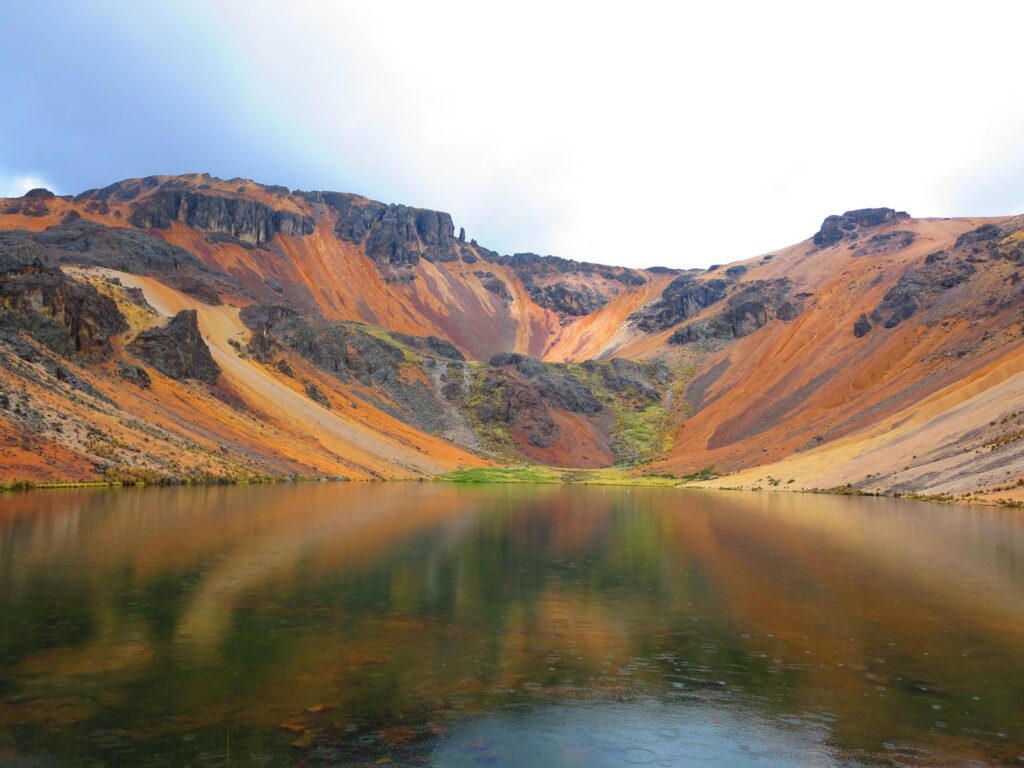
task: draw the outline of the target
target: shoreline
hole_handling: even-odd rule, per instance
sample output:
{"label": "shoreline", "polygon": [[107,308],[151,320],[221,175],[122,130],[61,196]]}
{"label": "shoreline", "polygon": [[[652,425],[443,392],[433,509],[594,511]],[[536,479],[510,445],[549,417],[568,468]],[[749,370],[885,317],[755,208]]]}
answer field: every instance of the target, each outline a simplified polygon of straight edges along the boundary
{"label": "shoreline", "polygon": [[0,494],[39,491],[96,489],[121,489],[258,485],[272,485],[293,483],[402,482],[435,482],[468,485],[575,485],[618,487],[649,487],[755,493],[782,493],[816,495],[874,497],[955,505],[1009,509],[1024,509],[1024,501],[1004,498],[956,497],[944,494],[894,493],[863,491],[853,486],[841,486],[834,488],[746,488],[742,486],[709,486],[707,478],[681,477],[666,475],[633,475],[628,468],[603,468],[587,469],[551,467],[543,465],[521,465],[517,466],[465,469],[430,477],[349,479],[344,477],[264,476],[229,478],[170,479],[156,482],[92,481],[66,481],[38,482],[26,480],[0,481]]}

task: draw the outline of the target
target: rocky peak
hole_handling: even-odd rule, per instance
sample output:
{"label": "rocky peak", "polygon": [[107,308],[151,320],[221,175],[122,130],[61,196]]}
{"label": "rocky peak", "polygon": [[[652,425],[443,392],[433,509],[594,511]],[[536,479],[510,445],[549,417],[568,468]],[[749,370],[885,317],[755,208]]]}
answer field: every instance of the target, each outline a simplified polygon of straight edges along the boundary
{"label": "rocky peak", "polygon": [[869,208],[848,211],[840,215],[830,215],[824,221],[820,229],[813,237],[814,244],[819,248],[824,248],[835,244],[844,239],[856,239],[862,229],[873,228],[900,219],[906,219],[910,216],[905,212],[898,212],[890,208]]}
{"label": "rocky peak", "polygon": [[212,384],[216,382],[221,371],[213,359],[199,329],[196,310],[182,310],[164,325],[143,331],[127,346],[132,354],[173,379],[195,379]]}
{"label": "rocky peak", "polygon": [[457,260],[459,256],[456,245],[464,241],[464,231],[457,241],[451,216],[447,213],[401,205],[385,204],[349,194],[324,191],[295,193],[310,201],[324,204],[336,213],[335,233],[344,241],[365,245],[366,254],[377,263],[401,266],[413,266],[421,259],[444,262]]}

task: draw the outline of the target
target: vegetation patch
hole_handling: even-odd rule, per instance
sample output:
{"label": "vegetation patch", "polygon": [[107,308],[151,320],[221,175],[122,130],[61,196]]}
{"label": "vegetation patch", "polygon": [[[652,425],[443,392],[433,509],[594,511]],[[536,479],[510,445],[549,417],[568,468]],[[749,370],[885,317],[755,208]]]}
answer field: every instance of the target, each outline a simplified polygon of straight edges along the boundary
{"label": "vegetation patch", "polygon": [[469,483],[569,484],[627,486],[674,487],[680,485],[680,479],[673,476],[664,475],[638,476],[621,469],[612,468],[590,469],[575,469],[557,468],[538,465],[526,465],[523,466],[479,468],[460,470],[438,477],[445,482]]}

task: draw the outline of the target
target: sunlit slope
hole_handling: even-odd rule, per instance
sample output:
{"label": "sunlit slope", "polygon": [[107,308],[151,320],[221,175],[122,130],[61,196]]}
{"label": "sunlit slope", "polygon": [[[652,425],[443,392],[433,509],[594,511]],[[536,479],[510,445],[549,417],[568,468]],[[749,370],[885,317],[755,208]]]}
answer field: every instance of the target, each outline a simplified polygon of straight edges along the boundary
{"label": "sunlit slope", "polygon": [[[981,480],[976,470],[946,464],[899,479],[892,471],[947,451],[970,435],[1007,430],[982,430],[1018,411],[1015,384],[993,371],[1006,371],[1023,347],[1018,265],[984,254],[962,257],[973,271],[961,284],[922,288],[914,313],[889,328],[871,316],[900,281],[914,278],[938,263],[932,253],[955,259],[957,238],[988,220],[905,220],[897,228],[915,234],[914,243],[894,254],[852,250],[846,244],[822,249],[807,243],[777,252],[769,262],[750,267],[743,280],[789,278],[795,292],[807,294],[800,315],[785,322],[774,320],[755,332],[713,349],[695,350],[688,344],[678,351],[692,365],[685,396],[695,413],[681,424],[672,453],[654,466],[659,470],[687,474],[709,467],[728,472],[792,457],[785,466],[804,467],[803,478],[779,467],[769,473],[799,487],[828,487],[884,473],[886,489],[966,491]],[[898,425],[905,440],[891,440],[886,452],[869,452],[856,465],[847,465],[850,449],[867,436],[894,428]],[[640,339],[624,351],[639,355],[661,354],[657,344],[672,335],[667,329],[660,339]],[[1002,479],[1021,476],[1020,457],[1002,462]],[[767,486],[766,470],[743,474],[742,483]],[[872,328],[859,337],[854,327],[863,315]],[[827,447],[841,442],[846,453]],[[936,432],[935,420],[946,425]]]}
{"label": "sunlit slope", "polygon": [[[630,466],[639,474],[723,474],[717,485],[798,489],[852,485],[863,490],[955,494],[983,491],[990,498],[1017,498],[1024,469],[1024,410],[1016,368],[1024,331],[1024,218],[918,219],[885,207],[834,214],[804,243],[706,269],[626,269],[527,253],[501,255],[467,237],[444,212],[376,202],[353,194],[297,190],[194,174],[126,180],[72,197],[39,190],[0,204],[0,300],[11,313],[0,333],[0,437],[6,449],[3,479],[115,479],[133,467],[180,477],[185,464],[195,476],[340,475],[351,478],[432,476],[458,467],[531,462],[574,468]],[[193,311],[202,342],[175,352],[197,357],[202,384],[156,373],[146,385],[138,345],[166,343],[165,322]],[[117,310],[100,306],[95,291],[116,301]]]}

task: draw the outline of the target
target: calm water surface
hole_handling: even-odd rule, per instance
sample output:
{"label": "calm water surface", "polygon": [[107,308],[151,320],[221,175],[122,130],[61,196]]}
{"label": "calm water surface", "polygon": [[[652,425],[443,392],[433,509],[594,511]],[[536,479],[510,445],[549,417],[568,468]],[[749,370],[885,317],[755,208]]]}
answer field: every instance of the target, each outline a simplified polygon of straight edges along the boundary
{"label": "calm water surface", "polygon": [[294,486],[53,492],[0,496],[0,766],[332,766],[336,765],[521,766],[692,766],[1024,765],[1024,516],[1020,512],[940,506],[880,499],[550,486],[463,487],[443,484],[299,485]]}

